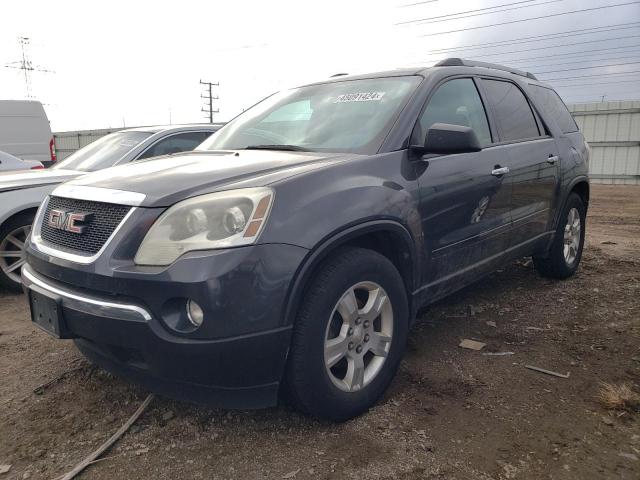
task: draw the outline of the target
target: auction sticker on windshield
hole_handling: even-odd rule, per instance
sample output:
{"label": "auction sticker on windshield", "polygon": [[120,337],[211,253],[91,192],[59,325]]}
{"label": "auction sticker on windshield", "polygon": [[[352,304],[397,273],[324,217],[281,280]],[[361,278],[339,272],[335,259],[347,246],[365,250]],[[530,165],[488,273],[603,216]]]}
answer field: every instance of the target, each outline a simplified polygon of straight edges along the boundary
{"label": "auction sticker on windshield", "polygon": [[385,92],[361,92],[357,93],[343,94],[338,96],[334,103],[355,102],[378,101],[384,96]]}

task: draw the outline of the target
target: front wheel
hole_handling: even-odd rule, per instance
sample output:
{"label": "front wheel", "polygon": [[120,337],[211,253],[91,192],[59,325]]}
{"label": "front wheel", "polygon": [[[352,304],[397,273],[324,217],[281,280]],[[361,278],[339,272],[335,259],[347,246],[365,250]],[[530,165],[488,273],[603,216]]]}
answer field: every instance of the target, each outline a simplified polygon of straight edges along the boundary
{"label": "front wheel", "polygon": [[8,220],[0,229],[0,285],[16,293],[22,292],[21,285],[21,269],[25,262],[25,242],[31,230],[31,225],[33,221],[33,214],[22,214]]}
{"label": "front wheel", "polygon": [[580,196],[575,193],[571,193],[561,214],[554,239],[547,256],[543,258],[533,257],[534,264],[538,272],[544,276],[554,278],[567,278],[573,275],[577,269],[581,259],[584,244],[585,234],[586,208]]}
{"label": "front wheel", "polygon": [[341,251],[321,266],[305,295],[295,324],[285,381],[285,388],[289,398],[297,408],[316,417],[336,421],[343,421],[358,415],[370,408],[387,388],[394,376],[400,362],[406,341],[408,322],[408,304],[403,280],[396,268],[387,258],[371,250],[351,248]]}

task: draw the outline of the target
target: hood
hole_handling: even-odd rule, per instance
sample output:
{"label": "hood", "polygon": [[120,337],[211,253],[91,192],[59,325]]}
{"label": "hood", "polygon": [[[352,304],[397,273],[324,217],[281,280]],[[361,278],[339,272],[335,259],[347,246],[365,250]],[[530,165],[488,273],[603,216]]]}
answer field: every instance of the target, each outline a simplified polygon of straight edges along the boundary
{"label": "hood", "polygon": [[198,151],[176,154],[147,161],[136,162],[91,173],[71,182],[70,185],[80,185],[141,193],[146,197],[141,206],[156,207],[166,207],[186,198],[219,190],[226,190],[234,188],[263,186],[284,178],[356,156],[351,154],[254,150],[241,150],[239,151]]}
{"label": "hood", "polygon": [[0,192],[12,190],[16,190],[33,187],[59,184],[75,178],[87,172],[61,169],[46,169],[44,170],[23,170],[15,172],[10,172],[0,173]]}

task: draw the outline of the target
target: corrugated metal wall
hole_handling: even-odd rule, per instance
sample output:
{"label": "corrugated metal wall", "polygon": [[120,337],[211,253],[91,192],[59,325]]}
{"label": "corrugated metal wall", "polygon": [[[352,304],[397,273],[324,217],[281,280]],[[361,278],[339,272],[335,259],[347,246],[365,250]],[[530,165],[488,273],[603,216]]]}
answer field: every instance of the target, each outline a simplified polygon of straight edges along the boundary
{"label": "corrugated metal wall", "polygon": [[590,165],[590,176],[593,183],[619,184],[629,184],[640,185],[640,100],[638,101],[620,101],[567,105],[580,129],[584,134],[592,149]]}
{"label": "corrugated metal wall", "polygon": [[102,129],[94,130],[72,131],[54,133],[57,156],[58,160],[61,160],[67,157],[77,150],[91,143],[104,135],[121,130],[121,129],[116,128],[114,129]]}

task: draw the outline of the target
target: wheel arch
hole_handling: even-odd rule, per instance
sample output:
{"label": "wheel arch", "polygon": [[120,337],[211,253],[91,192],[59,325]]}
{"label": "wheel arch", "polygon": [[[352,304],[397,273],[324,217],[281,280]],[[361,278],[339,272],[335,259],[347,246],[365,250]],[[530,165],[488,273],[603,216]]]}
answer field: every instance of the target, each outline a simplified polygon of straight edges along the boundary
{"label": "wheel arch", "polygon": [[562,211],[564,211],[565,206],[571,194],[576,193],[580,196],[585,203],[585,207],[588,207],[588,204],[590,196],[590,186],[588,177],[584,176],[579,176],[575,178],[563,188],[563,192],[565,192],[561,197],[555,216],[553,226],[554,232],[558,224]]}
{"label": "wheel arch", "polygon": [[590,195],[590,184],[586,178],[580,178],[575,181],[572,184],[569,191],[569,195],[574,192],[578,194],[582,199],[585,207],[589,207],[588,206]]}
{"label": "wheel arch", "polygon": [[415,283],[419,277],[418,262],[416,256],[415,241],[407,229],[398,222],[390,220],[373,220],[349,227],[325,237],[318,245],[311,250],[296,273],[287,299],[285,311],[285,325],[293,325],[301,301],[315,273],[325,259],[340,248],[349,247],[355,247],[368,248],[381,254],[390,260],[398,270],[403,279],[409,302],[410,317],[414,314],[411,294],[415,288]]}
{"label": "wheel arch", "polygon": [[0,229],[2,228],[9,222],[15,218],[25,214],[32,214],[35,218],[35,215],[40,205],[33,205],[13,211],[3,218],[0,222]]}

